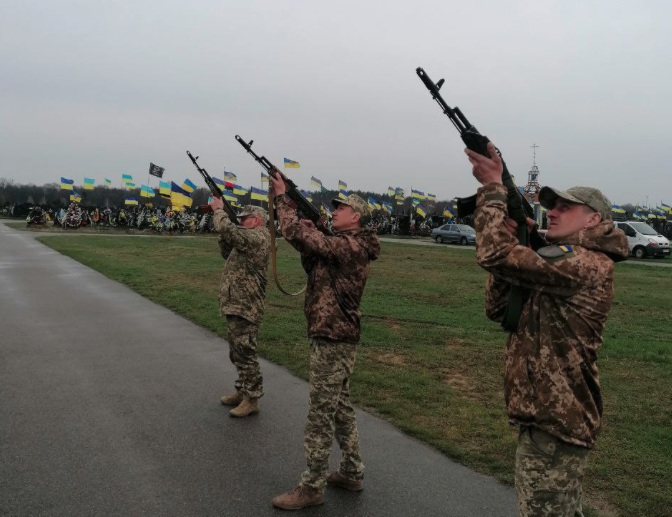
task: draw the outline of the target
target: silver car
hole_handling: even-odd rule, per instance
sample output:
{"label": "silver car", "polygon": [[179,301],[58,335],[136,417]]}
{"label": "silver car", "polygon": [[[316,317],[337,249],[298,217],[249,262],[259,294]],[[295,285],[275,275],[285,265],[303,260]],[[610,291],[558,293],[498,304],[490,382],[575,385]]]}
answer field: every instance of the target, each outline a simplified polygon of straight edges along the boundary
{"label": "silver car", "polygon": [[463,245],[470,244],[475,244],[475,230],[470,226],[462,224],[447,224],[440,227],[433,229],[430,236],[438,243],[451,242]]}

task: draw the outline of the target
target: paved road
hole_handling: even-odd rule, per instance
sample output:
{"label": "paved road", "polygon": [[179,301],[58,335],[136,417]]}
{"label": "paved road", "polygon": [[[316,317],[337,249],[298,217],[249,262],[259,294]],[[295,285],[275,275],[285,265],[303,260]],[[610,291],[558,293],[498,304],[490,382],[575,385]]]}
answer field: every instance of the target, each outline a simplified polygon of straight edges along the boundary
{"label": "paved road", "polygon": [[[229,418],[218,399],[224,387],[233,385],[234,372],[228,361],[226,342],[166,309],[35,241],[32,233],[14,231],[0,223],[0,515],[43,516],[258,516],[283,514],[270,506],[271,497],[294,486],[303,467],[302,430],[307,408],[307,384],[280,367],[263,362],[267,394],[262,400],[260,415],[240,421]],[[325,505],[300,512],[308,516],[516,516],[514,490],[456,464],[368,413],[358,412],[363,453],[367,468],[364,491],[356,494],[328,488]]]}

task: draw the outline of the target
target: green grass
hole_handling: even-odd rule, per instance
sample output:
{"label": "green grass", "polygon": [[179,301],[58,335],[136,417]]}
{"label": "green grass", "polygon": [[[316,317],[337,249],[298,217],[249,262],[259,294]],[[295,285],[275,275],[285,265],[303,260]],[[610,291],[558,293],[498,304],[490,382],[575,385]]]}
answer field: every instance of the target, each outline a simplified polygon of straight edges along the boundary
{"label": "green grass", "polygon": [[[503,400],[502,377],[505,334],[483,316],[485,272],[476,266],[473,254],[447,246],[428,247],[383,242],[383,255],[373,266],[363,302],[362,341],[351,389],[354,401],[466,465],[511,484],[516,436],[508,425]],[[616,266],[616,295],[599,360],[605,403],[604,425],[585,478],[586,500],[591,515],[609,515],[661,517],[671,515],[672,501],[672,313],[672,269],[623,265]],[[43,238],[43,242],[222,336],[224,324],[217,316],[217,292],[222,263],[214,238],[189,239],[108,237],[76,238]],[[286,297],[269,283],[266,317],[260,331],[260,354],[305,379],[308,371],[308,350],[302,297]],[[305,280],[296,253],[281,241],[278,264],[286,288],[298,289]]]}

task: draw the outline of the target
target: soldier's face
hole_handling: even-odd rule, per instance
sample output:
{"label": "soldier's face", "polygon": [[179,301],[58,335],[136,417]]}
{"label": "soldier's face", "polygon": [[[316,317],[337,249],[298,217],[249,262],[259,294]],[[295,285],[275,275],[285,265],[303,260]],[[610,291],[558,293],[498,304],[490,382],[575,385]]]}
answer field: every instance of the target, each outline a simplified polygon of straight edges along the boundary
{"label": "soldier's face", "polygon": [[553,209],[548,212],[547,216],[549,223],[546,237],[551,240],[558,240],[569,236],[587,228],[595,226],[601,221],[601,215],[586,209],[585,205],[573,203],[558,198]]}
{"label": "soldier's face", "polygon": [[250,215],[245,217],[241,219],[241,227],[249,229],[261,226],[262,222],[262,220],[254,215]]}
{"label": "soldier's face", "polygon": [[349,206],[344,204],[338,204],[337,208],[333,211],[332,226],[335,230],[340,231],[359,227],[359,221],[360,215]]}

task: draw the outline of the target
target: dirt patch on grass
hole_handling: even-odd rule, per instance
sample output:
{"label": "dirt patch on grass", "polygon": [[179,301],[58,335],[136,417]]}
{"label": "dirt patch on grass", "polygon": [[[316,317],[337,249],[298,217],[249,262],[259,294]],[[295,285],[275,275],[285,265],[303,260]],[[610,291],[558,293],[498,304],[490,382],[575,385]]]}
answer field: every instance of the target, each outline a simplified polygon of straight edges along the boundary
{"label": "dirt patch on grass", "polygon": [[461,398],[476,402],[482,400],[484,396],[473,384],[470,378],[459,372],[453,371],[445,371],[441,380],[444,385],[451,387]]}
{"label": "dirt patch on grass", "polygon": [[464,344],[464,340],[457,338],[452,338],[446,341],[446,348],[452,350],[454,350],[463,348]]}
{"label": "dirt patch on grass", "polygon": [[585,504],[597,512],[600,517],[619,517],[621,514],[619,510],[609,502],[608,502],[603,494],[595,493],[586,494],[585,499]]}
{"label": "dirt patch on grass", "polygon": [[371,359],[379,363],[384,364],[388,366],[393,366],[397,367],[406,365],[406,358],[402,355],[391,352],[387,352],[382,354],[371,354]]}

